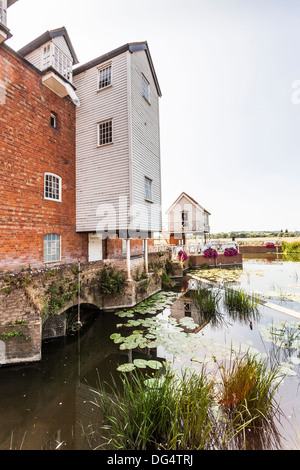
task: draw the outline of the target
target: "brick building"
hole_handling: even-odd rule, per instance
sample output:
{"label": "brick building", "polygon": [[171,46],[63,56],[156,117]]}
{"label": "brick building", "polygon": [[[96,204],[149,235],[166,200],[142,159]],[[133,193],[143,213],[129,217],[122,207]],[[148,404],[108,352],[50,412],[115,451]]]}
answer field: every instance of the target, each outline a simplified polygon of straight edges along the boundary
{"label": "brick building", "polygon": [[75,225],[76,221],[75,194],[75,130],[76,106],[69,97],[62,98],[43,84],[43,74],[20,55],[3,43],[0,47],[0,220],[0,270],[12,270],[20,268],[39,267],[51,261],[73,262],[77,260],[87,260],[87,234],[76,234]]}
{"label": "brick building", "polygon": [[[158,99],[161,95],[147,43],[136,43],[124,46],[118,50],[97,59],[74,70],[78,60],[65,27],[50,31],[37,38],[17,52],[11,49],[5,41],[12,35],[7,26],[7,9],[18,0],[0,0],[0,272],[30,267],[37,268],[54,264],[96,261],[105,258],[128,258],[133,255],[141,255],[153,242],[153,232],[160,230],[161,222],[160,203],[160,165]],[[95,90],[99,101],[99,108],[111,118],[111,141],[101,145],[99,138],[102,127],[107,125],[107,119],[100,116],[93,116],[86,121],[87,110],[95,109],[90,97],[85,96],[85,81],[96,74],[103,85],[103,73],[112,68],[116,71],[120,66],[120,73],[113,73],[114,82]],[[126,209],[118,215],[120,223],[109,237],[98,229],[97,208],[103,203],[115,201],[120,197],[128,197]],[[91,151],[101,164],[88,167]],[[130,70],[138,85],[126,81]],[[139,209],[134,212],[135,220],[128,216],[133,205]],[[80,142],[81,135],[92,136],[89,142]],[[120,93],[112,94],[121,88],[124,92],[124,99],[120,103]],[[115,162],[113,172],[104,162]],[[130,236],[130,230],[137,234],[141,228],[141,235]],[[135,97],[131,104],[128,99],[129,94]],[[98,134],[97,145],[92,133]],[[85,132],[86,126],[90,126],[92,132]],[[119,175],[126,175],[121,182]],[[123,134],[118,133],[118,125]],[[143,148],[138,147],[143,140]],[[129,115],[131,120],[124,121]],[[83,148],[88,144],[89,150]]]}

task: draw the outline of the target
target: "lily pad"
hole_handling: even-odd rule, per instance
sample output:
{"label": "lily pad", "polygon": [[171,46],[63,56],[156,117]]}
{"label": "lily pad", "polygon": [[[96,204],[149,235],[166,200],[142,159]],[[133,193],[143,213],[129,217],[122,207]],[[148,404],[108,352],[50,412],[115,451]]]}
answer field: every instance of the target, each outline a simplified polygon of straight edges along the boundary
{"label": "lily pad", "polygon": [[118,366],[117,370],[121,372],[130,372],[134,370],[136,368],[134,364],[130,363],[126,363],[124,364],[123,364],[119,366]]}
{"label": "lily pad", "polygon": [[134,365],[139,368],[146,368],[147,366],[147,362],[149,361],[142,359],[135,359],[133,362]]}
{"label": "lily pad", "polygon": [[146,379],[144,382],[147,387],[152,388],[161,388],[164,382],[164,377],[159,377],[161,378],[154,378]]}
{"label": "lily pad", "polygon": [[152,360],[151,360],[147,361],[148,368],[149,367],[156,370],[160,369],[162,367],[162,363],[161,363],[158,361]]}

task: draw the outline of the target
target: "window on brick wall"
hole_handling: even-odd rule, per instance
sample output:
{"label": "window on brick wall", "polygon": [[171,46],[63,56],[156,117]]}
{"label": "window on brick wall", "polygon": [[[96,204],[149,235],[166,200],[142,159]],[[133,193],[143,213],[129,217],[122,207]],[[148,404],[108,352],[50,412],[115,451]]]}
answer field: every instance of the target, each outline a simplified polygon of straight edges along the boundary
{"label": "window on brick wall", "polygon": [[50,124],[52,128],[57,129],[57,115],[53,112],[51,112],[50,117]]}
{"label": "window on brick wall", "polygon": [[44,182],[44,198],[50,200],[61,202],[61,177],[51,173],[45,173]]}
{"label": "window on brick wall", "polygon": [[44,263],[60,261],[61,259],[61,236],[57,234],[46,234],[44,237]]}

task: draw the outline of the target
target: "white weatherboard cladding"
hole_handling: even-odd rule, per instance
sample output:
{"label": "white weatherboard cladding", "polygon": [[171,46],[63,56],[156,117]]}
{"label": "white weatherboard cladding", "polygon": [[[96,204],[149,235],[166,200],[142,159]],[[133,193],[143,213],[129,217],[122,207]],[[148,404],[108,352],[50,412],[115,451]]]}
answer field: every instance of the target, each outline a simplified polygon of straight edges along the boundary
{"label": "white weatherboard cladding", "polygon": [[[143,221],[144,227],[141,228],[156,231],[161,231],[161,178],[160,155],[159,112],[159,99],[147,57],[145,51],[139,51],[131,54],[131,91],[132,143],[132,164],[133,204],[142,205],[148,210],[144,214]],[[152,179],[152,197],[153,203],[145,202],[145,177]],[[142,76],[144,76],[150,84],[150,105],[142,95]],[[147,224],[150,220],[150,226]]]}
{"label": "white weatherboard cladding", "polygon": [[52,43],[52,41],[48,41],[40,47],[36,49],[24,57],[29,61],[29,62],[40,70],[42,70],[43,66],[42,62],[43,54],[43,48]]}
{"label": "white weatherboard cladding", "polygon": [[[122,205],[125,199],[129,205],[130,200],[129,165],[128,112],[127,75],[127,52],[116,57],[111,60],[113,77],[112,86],[97,92],[98,67],[96,66],[74,76],[74,82],[81,105],[77,110],[76,123],[76,179],[77,183],[76,196],[77,220],[77,231],[99,231],[99,222],[105,219],[108,228],[127,228],[128,224],[127,213],[128,209],[123,207],[119,215],[120,200]],[[113,143],[102,147],[98,147],[97,134],[97,123],[113,118]],[[107,209],[109,213],[103,212]]]}
{"label": "white weatherboard cladding", "polygon": [[29,62],[40,70],[42,70],[43,66],[43,51],[44,47],[53,42],[72,62],[74,60],[73,59],[65,39],[63,36],[58,36],[47,42],[24,57],[29,61]]}
{"label": "white weatherboard cladding", "polygon": [[64,36],[57,36],[53,38],[53,43],[69,58],[73,63],[73,58]]}

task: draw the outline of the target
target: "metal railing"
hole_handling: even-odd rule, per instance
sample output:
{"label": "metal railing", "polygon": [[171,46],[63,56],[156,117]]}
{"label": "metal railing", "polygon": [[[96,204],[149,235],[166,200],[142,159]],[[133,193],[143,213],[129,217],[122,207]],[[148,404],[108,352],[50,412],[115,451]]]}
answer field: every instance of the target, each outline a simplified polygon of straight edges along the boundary
{"label": "metal railing", "polygon": [[163,231],[168,232],[184,233],[191,232],[198,232],[202,233],[211,231],[210,230],[210,228],[209,224],[204,223],[200,221],[184,221],[180,222],[168,222],[170,223],[164,222],[163,225]]}
{"label": "metal railing", "polygon": [[185,251],[188,255],[192,255],[203,254],[206,249],[210,247],[216,250],[219,254],[223,254],[226,248],[235,248],[239,253],[239,246],[236,242],[220,243],[213,242],[209,242],[205,244],[201,244],[175,245],[169,245],[172,251],[172,255],[173,259],[177,259],[178,253],[180,250]]}

